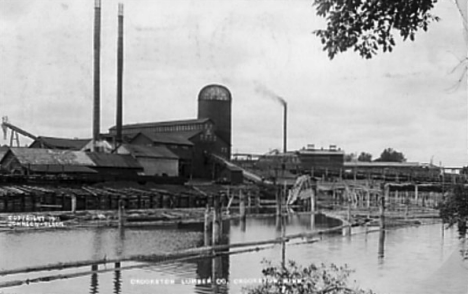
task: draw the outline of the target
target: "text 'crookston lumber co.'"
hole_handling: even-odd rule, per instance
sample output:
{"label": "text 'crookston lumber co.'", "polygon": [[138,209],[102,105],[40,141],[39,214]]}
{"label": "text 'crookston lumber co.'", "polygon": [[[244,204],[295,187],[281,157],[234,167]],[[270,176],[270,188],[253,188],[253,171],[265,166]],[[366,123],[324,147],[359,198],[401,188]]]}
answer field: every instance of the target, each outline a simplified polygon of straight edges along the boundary
{"label": "text 'crookston lumber co.'", "polygon": [[[277,279],[255,278],[235,278],[228,280],[221,278],[213,279],[209,278],[205,279],[185,278],[187,279],[130,279],[130,284],[133,285],[213,285],[211,284],[220,285],[234,284],[237,285],[259,284],[270,283],[276,283],[281,282]],[[284,284],[298,284],[304,282],[301,280],[292,280],[288,279],[286,280],[280,280]]]}

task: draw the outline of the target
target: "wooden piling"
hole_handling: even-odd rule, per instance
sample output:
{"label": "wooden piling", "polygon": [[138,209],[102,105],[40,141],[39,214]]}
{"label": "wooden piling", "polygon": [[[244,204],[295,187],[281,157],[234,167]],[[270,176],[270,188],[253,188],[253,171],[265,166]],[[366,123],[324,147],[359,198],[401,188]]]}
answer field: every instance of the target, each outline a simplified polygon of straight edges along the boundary
{"label": "wooden piling", "polygon": [[214,246],[219,244],[220,240],[221,228],[221,215],[220,210],[221,212],[220,205],[220,201],[219,194],[217,198],[215,195],[214,200],[213,216],[212,227],[212,243]]}
{"label": "wooden piling", "polygon": [[310,208],[311,213],[314,213],[316,210],[316,194],[313,188],[311,189]]}
{"label": "wooden piling", "polygon": [[245,196],[242,192],[242,190],[239,190],[239,212],[241,221],[244,221],[245,223],[246,215],[246,209],[245,200]]}
{"label": "wooden piling", "polygon": [[281,198],[280,191],[278,186],[274,187],[276,188],[276,214],[277,216],[281,216],[281,209],[282,211],[281,202]]}
{"label": "wooden piling", "polygon": [[410,201],[409,197],[408,196],[408,191],[405,191],[405,213],[404,217],[405,215],[405,220],[406,220],[408,216],[408,212]]}
{"label": "wooden piling", "polygon": [[208,203],[207,202],[204,217],[204,246],[210,246],[211,244],[210,235],[211,231],[210,212],[210,207]]}
{"label": "wooden piling", "polygon": [[414,189],[414,194],[416,195],[414,195],[416,206],[418,203],[419,198],[418,191],[418,186],[416,183]]}
{"label": "wooden piling", "polygon": [[76,207],[77,201],[76,196],[77,195],[73,194],[71,196],[71,211],[72,213],[76,213]]}
{"label": "wooden piling", "polygon": [[119,199],[118,204],[118,213],[119,227],[123,227],[125,225],[124,214],[124,203],[122,199]]}

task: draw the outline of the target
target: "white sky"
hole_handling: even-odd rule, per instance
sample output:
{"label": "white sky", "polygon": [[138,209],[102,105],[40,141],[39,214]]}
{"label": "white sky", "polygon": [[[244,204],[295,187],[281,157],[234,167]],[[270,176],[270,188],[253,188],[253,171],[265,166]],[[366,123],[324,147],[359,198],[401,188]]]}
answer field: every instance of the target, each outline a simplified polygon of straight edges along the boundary
{"label": "white sky", "polygon": [[[467,165],[467,96],[466,79],[458,84],[463,69],[452,71],[467,54],[462,18],[451,0],[440,0],[433,12],[443,19],[431,25],[428,32],[419,32],[414,42],[399,42],[392,53],[381,54],[370,60],[363,60],[354,52],[342,54],[330,61],[312,31],[323,26],[323,20],[316,16],[310,0],[280,1],[200,1],[102,0],[101,131],[106,132],[115,122],[117,20],[117,3],[125,4],[124,67],[124,123],[131,123],[196,118],[197,96],[200,89],[209,83],[219,83],[228,87],[233,95],[233,152],[263,153],[282,146],[282,106],[254,89],[260,85],[281,96],[289,103],[288,149],[295,150],[311,143],[318,147],[336,144],[348,153],[365,151],[377,158],[383,149],[390,147],[404,153],[409,161],[429,162],[432,156],[435,164],[450,166]],[[93,32],[94,0],[0,0],[0,115],[9,117],[10,122],[36,135],[86,138],[92,135],[93,63]],[[1,136],[0,144],[10,143]]]}

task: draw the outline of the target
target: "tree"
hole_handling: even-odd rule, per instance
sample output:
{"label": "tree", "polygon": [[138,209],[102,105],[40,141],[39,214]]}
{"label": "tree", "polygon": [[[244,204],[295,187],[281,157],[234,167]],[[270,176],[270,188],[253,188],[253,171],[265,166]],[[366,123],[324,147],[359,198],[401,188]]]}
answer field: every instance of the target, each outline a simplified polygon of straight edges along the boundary
{"label": "tree", "polygon": [[449,194],[448,196],[441,205],[440,210],[440,216],[444,223],[448,224],[448,227],[451,227],[456,224],[458,228],[459,233],[461,237],[465,236],[467,232],[468,214],[468,189],[462,185],[458,185],[453,188],[453,193]]}
{"label": "tree", "polygon": [[289,294],[300,294],[319,293],[323,294],[327,293],[334,294],[374,294],[371,290],[365,291],[361,289],[353,288],[349,285],[347,280],[351,272],[346,266],[342,267],[338,267],[332,264],[329,266],[322,264],[318,266],[312,264],[307,267],[303,267],[291,261],[284,267],[273,267],[270,262],[263,261],[268,265],[262,272],[264,276],[263,283],[259,286],[253,288],[247,289],[247,294],[278,294],[282,293]]}
{"label": "tree", "polygon": [[332,59],[339,53],[352,48],[365,58],[370,58],[376,54],[379,49],[391,52],[395,44],[393,31],[399,32],[404,41],[408,38],[413,41],[418,30],[422,29],[426,31],[430,23],[440,19],[430,13],[437,1],[436,0],[319,0],[313,0],[318,15],[325,18],[327,22],[326,28],[314,31],[324,45],[323,49],[328,52],[328,57]]}
{"label": "tree", "polygon": [[391,148],[386,148],[381,154],[379,158],[374,161],[379,162],[406,162],[406,159],[403,153],[399,152],[396,151]]}
{"label": "tree", "polygon": [[362,152],[361,153],[358,158],[358,161],[365,162],[371,162],[372,160],[372,155],[370,153]]}
{"label": "tree", "polygon": [[356,160],[357,158],[357,154],[355,153],[351,153],[349,154],[345,154],[344,157],[344,161],[347,162],[351,162]]}

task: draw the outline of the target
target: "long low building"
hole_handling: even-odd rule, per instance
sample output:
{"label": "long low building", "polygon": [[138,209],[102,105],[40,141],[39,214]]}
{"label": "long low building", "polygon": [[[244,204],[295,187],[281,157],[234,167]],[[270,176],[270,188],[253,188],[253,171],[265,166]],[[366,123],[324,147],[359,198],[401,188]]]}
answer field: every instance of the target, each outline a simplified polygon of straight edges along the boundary
{"label": "long low building", "polygon": [[96,153],[92,153],[81,151],[32,148],[25,148],[18,147],[14,148],[10,148],[0,161],[0,165],[3,171],[13,174],[96,174],[106,176],[136,176],[143,173],[143,168],[132,156],[127,155]]}

